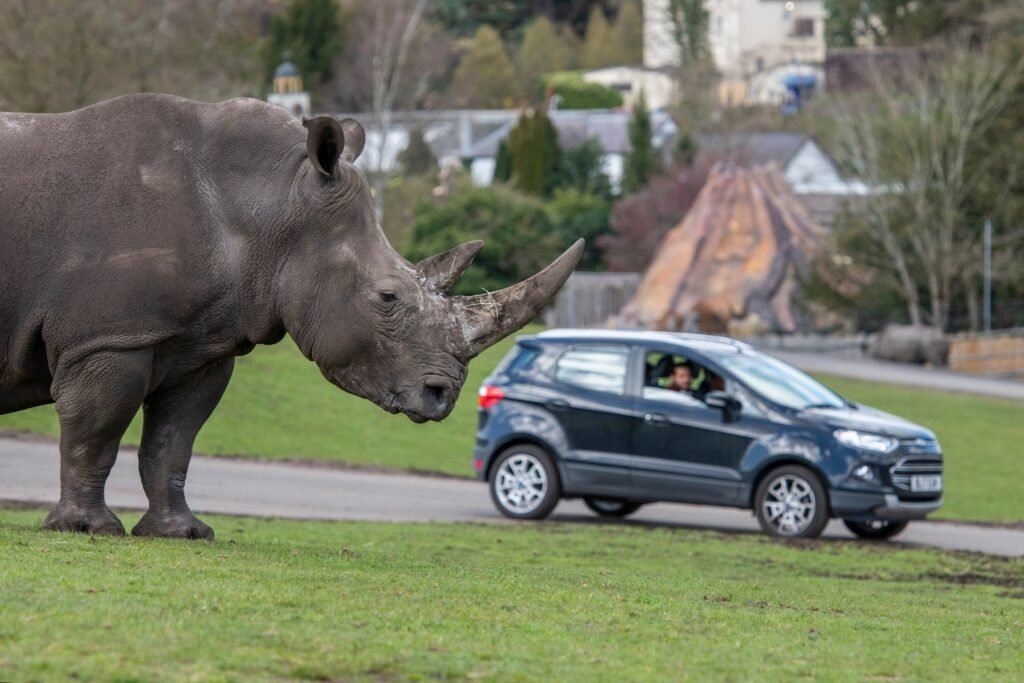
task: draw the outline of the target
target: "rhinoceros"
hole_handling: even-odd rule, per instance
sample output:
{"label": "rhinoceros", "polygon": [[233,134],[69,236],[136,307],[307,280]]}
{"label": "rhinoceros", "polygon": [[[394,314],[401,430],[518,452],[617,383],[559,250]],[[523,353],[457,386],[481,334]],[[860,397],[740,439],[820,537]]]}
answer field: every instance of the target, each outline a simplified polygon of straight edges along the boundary
{"label": "rhinoceros", "polygon": [[163,94],[127,95],[63,114],[0,113],[0,414],[54,402],[60,423],[60,499],[43,523],[48,529],[124,535],[124,526],[105,504],[104,487],[122,436],[141,405],[145,417],[138,464],[149,507],[131,533],[139,535],[212,539],[212,529],[193,515],[183,494],[194,439],[225,391],[237,356],[288,336],[335,386],[418,422],[443,419],[452,411],[472,357],[535,318],[573,270],[583,249],[580,240],[543,271],[505,290],[473,296],[445,295],[483,245],[474,240],[413,265],[392,249],[378,224],[366,178],[352,165],[364,146],[365,132],[355,120],[320,116],[301,122],[280,108],[246,98],[210,105]]}

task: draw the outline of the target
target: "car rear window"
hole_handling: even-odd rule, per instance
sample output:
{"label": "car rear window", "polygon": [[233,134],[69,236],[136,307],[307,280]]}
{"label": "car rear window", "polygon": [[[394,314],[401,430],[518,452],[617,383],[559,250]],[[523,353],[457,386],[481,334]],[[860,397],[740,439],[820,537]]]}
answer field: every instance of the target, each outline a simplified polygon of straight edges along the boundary
{"label": "car rear window", "polygon": [[518,346],[514,355],[510,357],[503,371],[508,374],[513,375],[530,367],[534,361],[541,353],[538,349],[522,346]]}
{"label": "car rear window", "polygon": [[629,353],[628,349],[616,347],[577,347],[569,350],[560,357],[556,366],[555,375],[556,380],[569,384],[596,391],[620,395],[625,394],[627,369]]}

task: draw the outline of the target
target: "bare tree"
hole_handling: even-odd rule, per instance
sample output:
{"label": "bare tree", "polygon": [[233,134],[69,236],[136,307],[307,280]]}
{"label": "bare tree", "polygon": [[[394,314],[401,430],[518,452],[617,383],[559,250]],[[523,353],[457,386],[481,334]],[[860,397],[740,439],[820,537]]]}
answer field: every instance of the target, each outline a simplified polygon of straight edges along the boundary
{"label": "bare tree", "polygon": [[[885,258],[880,260],[895,280],[913,324],[926,322],[939,329],[948,328],[951,302],[959,289],[978,271],[978,238],[982,229],[971,205],[975,194],[993,181],[996,155],[981,152],[985,136],[996,123],[1024,75],[1024,59],[1004,60],[996,50],[955,47],[908,64],[899,74],[875,74],[871,96],[839,98],[837,112],[837,155],[842,164],[871,188],[871,196],[859,205],[856,215]],[[1001,237],[1006,247],[1022,237],[1020,232],[1005,232]],[[995,196],[989,210],[995,212],[1003,198]],[[920,293],[927,294],[927,305],[920,300]]]}
{"label": "bare tree", "polygon": [[70,110],[110,96],[143,91],[161,91],[208,100],[259,92],[258,78],[259,0],[166,0],[143,2],[136,0],[109,0],[105,2],[67,2],[63,0],[9,0],[0,16],[0,104],[4,109],[46,112]]}
{"label": "bare tree", "polygon": [[447,65],[449,57],[446,39],[440,31],[422,20],[433,0],[363,0],[351,9],[346,25],[346,45],[334,82],[335,102],[372,114],[373,132],[368,142],[376,146],[370,155],[377,167],[368,169],[371,180],[378,217],[382,216],[384,188],[391,171],[385,162],[394,150],[387,149],[391,138],[394,111],[416,108],[428,93],[433,80]]}

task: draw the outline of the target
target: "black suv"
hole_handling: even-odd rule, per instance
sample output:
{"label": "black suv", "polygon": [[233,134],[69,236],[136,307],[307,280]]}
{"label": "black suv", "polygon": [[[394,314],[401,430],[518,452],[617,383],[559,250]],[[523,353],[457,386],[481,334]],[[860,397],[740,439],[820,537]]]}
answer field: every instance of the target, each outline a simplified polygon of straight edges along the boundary
{"label": "black suv", "polygon": [[752,508],[765,532],[786,537],[816,537],[834,515],[860,537],[882,539],[898,534],[912,519],[921,519],[942,505],[942,454],[933,432],[897,417],[848,401],[802,372],[743,343],[715,336],[650,332],[555,330],[521,338],[480,388],[478,429],[473,465],[478,477],[488,482],[492,498],[501,514],[519,519],[540,519],[550,514],[561,498],[581,498],[596,514],[622,518],[649,502],[668,501]]}

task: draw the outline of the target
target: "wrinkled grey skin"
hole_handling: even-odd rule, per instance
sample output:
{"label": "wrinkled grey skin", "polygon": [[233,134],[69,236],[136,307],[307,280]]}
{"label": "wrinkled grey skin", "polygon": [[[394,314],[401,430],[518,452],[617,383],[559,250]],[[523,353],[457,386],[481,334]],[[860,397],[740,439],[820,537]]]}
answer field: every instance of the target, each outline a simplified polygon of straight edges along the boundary
{"label": "wrinkled grey skin", "polygon": [[104,486],[122,435],[140,406],[145,410],[139,469],[150,505],[133,534],[195,538],[212,538],[212,530],[193,515],[185,502],[184,485],[195,436],[217,404],[229,381],[235,357],[289,334],[329,381],[390,411],[404,413],[417,422],[443,419],[451,410],[464,381],[468,359],[532,319],[569,276],[583,245],[577,244],[545,271],[511,288],[483,297],[446,297],[445,293],[482,245],[474,241],[415,265],[403,260],[387,242],[376,221],[366,180],[351,164],[363,147],[363,131],[356,122],[319,117],[306,123],[255,99],[203,104],[165,95],[132,95],[62,115],[0,114],[0,414],[54,401],[60,422],[61,498],[43,524],[52,529],[123,535],[124,527],[104,502]]}
{"label": "wrinkled grey skin", "polygon": [[947,366],[949,351],[949,341],[942,332],[931,327],[893,324],[887,324],[868,347],[868,354],[875,358],[897,362],[916,364],[926,364],[934,366]]}

